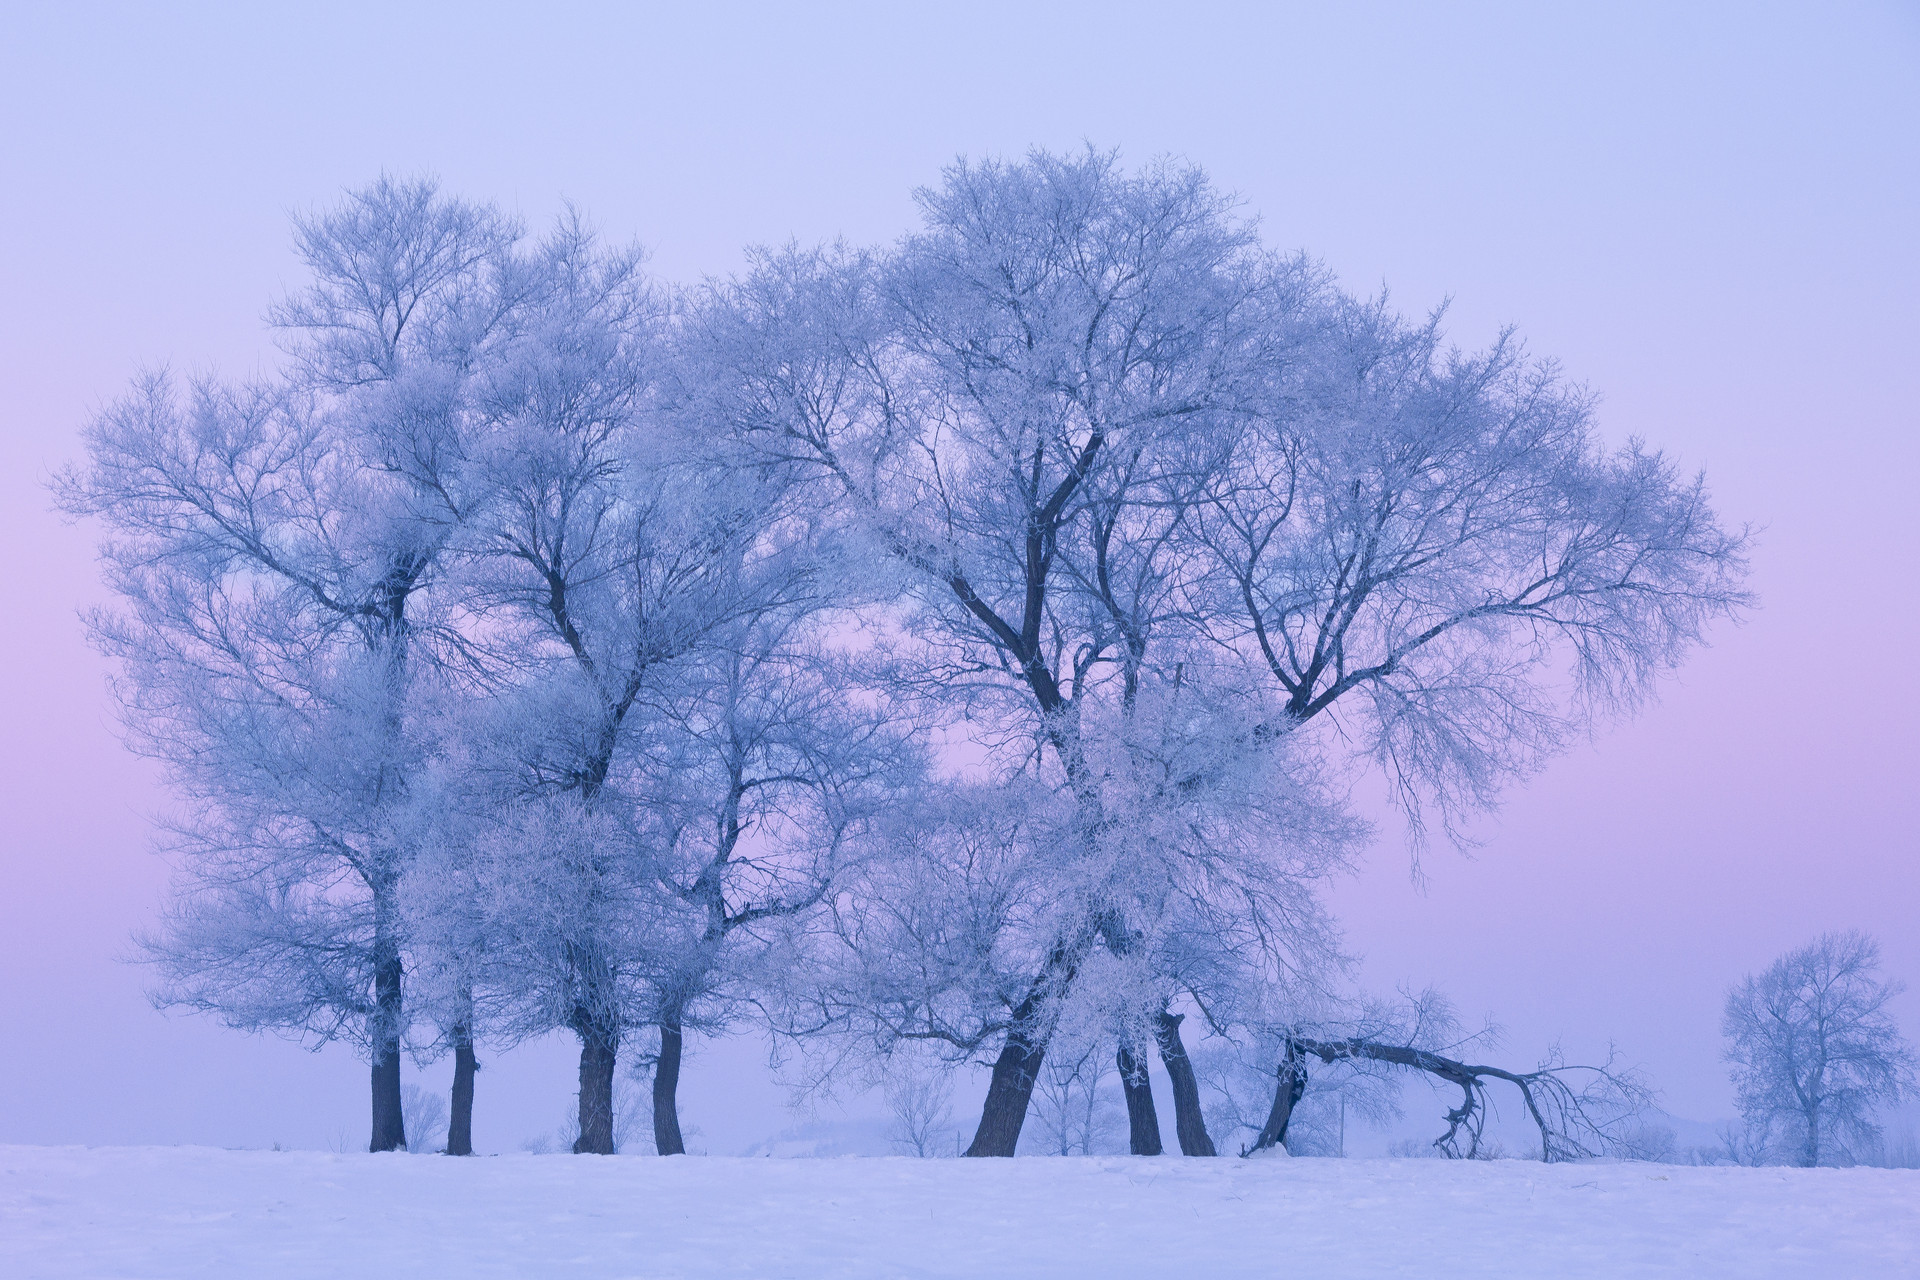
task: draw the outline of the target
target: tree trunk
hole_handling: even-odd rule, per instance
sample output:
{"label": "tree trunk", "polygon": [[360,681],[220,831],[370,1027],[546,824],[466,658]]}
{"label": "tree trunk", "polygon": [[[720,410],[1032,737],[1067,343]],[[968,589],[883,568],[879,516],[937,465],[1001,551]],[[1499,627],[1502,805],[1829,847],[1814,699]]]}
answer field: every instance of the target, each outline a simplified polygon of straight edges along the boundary
{"label": "tree trunk", "polygon": [[970,1157],[1013,1157],[1035,1085],[1046,1054],[1050,1027],[1047,1004],[1071,983],[1077,967],[1077,956],[1064,942],[1054,948],[1043,971],[1014,1010],[1013,1022],[1002,1050],[994,1066],[976,1135],[963,1155]]}
{"label": "tree trunk", "polygon": [[470,1028],[463,1024],[453,1028],[454,1066],[450,1114],[445,1154],[457,1156],[468,1156],[472,1154],[471,1127],[474,1092],[474,1077],[479,1067],[473,1047]]}
{"label": "tree trunk", "polygon": [[658,1154],[663,1156],[685,1154],[685,1148],[677,1113],[677,1086],[680,1074],[683,1044],[683,1029],[679,1021],[674,1019],[660,1023],[660,1051],[653,1082],[652,1098],[654,1135]]}
{"label": "tree trunk", "polygon": [[1156,1021],[1155,1032],[1157,1044],[1171,1083],[1176,1114],[1176,1134],[1183,1155],[1212,1157],[1218,1154],[1206,1128],[1196,1076],[1182,1040],[1180,1026],[1184,1016],[1163,1011]]}
{"label": "tree trunk", "polygon": [[1116,1057],[1127,1108],[1129,1124],[1130,1154],[1156,1156],[1164,1152],[1146,1061],[1134,1054],[1129,1039],[1122,1037]]}
{"label": "tree trunk", "polygon": [[375,968],[376,1013],[371,1020],[371,1093],[372,1115],[370,1152],[381,1152],[405,1149],[406,1143],[401,1097],[401,1053],[400,1040],[402,989],[402,964],[397,955],[390,955],[377,961]]}
{"label": "tree trunk", "polygon": [[1292,1111],[1303,1094],[1306,1083],[1306,1075],[1290,1042],[1278,1071],[1275,1095],[1267,1121],[1251,1147],[1244,1153],[1249,1155],[1284,1143]]}
{"label": "tree trunk", "polygon": [[573,1147],[575,1154],[615,1154],[613,1101],[612,1092],[619,1040],[618,1031],[603,1027],[590,1027],[579,1032],[582,1042],[579,1072],[579,1135]]}
{"label": "tree trunk", "polygon": [[1017,1026],[1009,1034],[1001,1053],[995,1062],[976,1135],[963,1155],[970,1157],[1010,1157],[1014,1155],[1031,1097],[1047,1048]]}

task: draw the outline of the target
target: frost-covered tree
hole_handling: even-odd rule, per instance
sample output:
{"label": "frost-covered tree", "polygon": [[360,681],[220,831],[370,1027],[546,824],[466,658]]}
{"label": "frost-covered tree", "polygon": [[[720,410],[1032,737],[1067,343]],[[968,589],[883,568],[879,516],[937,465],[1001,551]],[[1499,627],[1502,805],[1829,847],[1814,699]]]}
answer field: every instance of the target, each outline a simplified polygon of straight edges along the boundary
{"label": "frost-covered tree", "polygon": [[1724,529],[1709,506],[1704,485],[1637,441],[1611,450],[1597,438],[1589,396],[1546,364],[1527,360],[1512,336],[1470,355],[1445,347],[1437,318],[1411,325],[1385,305],[1328,295],[1316,325],[1315,359],[1296,361],[1264,388],[1214,496],[1192,524],[1212,563],[1209,600],[1198,612],[1220,647],[1244,660],[1250,680],[1265,681],[1284,709],[1262,732],[1308,739],[1301,749],[1337,768],[1350,760],[1378,768],[1400,799],[1418,848],[1426,812],[1436,811],[1451,832],[1461,815],[1485,807],[1600,714],[1630,710],[1703,639],[1709,623],[1744,608],[1745,533]]}
{"label": "frost-covered tree", "polygon": [[762,595],[760,609],[715,629],[701,649],[678,668],[673,688],[663,694],[665,724],[652,746],[647,767],[649,799],[669,831],[662,873],[672,912],[651,1004],[660,1042],[653,1083],[653,1113],[657,1150],[664,1155],[684,1152],[676,1099],[686,1032],[725,1029],[774,982],[763,927],[821,907],[845,867],[873,854],[872,827],[919,776],[918,759],[882,703],[862,695],[845,659],[831,649],[819,604],[835,596],[806,596],[787,583],[784,602]]}
{"label": "frost-covered tree", "polygon": [[401,909],[407,921],[413,1046],[420,1057],[452,1054],[453,1070],[446,1127],[446,1154],[472,1155],[472,1121],[479,1061],[477,1047],[484,1037],[502,1045],[515,1039],[511,1000],[521,984],[508,966],[490,885],[489,840],[502,816],[481,752],[470,739],[481,725],[472,714],[471,691],[447,689],[436,708],[438,750],[412,791],[412,809],[423,836],[400,887]]}
{"label": "frost-covered tree", "polygon": [[1749,975],[1728,993],[1723,1023],[1737,1104],[1749,1132],[1781,1133],[1791,1160],[1806,1167],[1853,1160],[1859,1147],[1879,1137],[1874,1114],[1907,1094],[1915,1084],[1915,1056],[1888,1008],[1903,986],[1879,976],[1879,945],[1861,932],[1829,933],[1782,957],[1758,975]]}
{"label": "frost-covered tree", "polygon": [[1286,702],[1281,732],[1321,721],[1385,771],[1417,825],[1426,799],[1446,818],[1494,803],[1504,783],[1523,775],[1599,712],[1630,707],[1702,642],[1707,624],[1743,608],[1746,535],[1723,528],[1709,506],[1704,484],[1638,442],[1610,450],[1597,438],[1590,395],[1565,381],[1551,364],[1529,361],[1510,335],[1478,354],[1446,348],[1437,318],[1413,325],[1376,302],[1330,299],[1312,361],[1296,362],[1253,416],[1202,524],[1218,593],[1206,619],[1218,641],[1247,658]]}
{"label": "frost-covered tree", "polygon": [[448,1115],[448,1102],[441,1095],[423,1089],[416,1085],[405,1085],[402,1091],[403,1109],[410,1150],[427,1151],[437,1142],[447,1141]]}
{"label": "frost-covered tree", "polygon": [[[807,467],[908,582],[895,666],[898,689],[938,700],[986,765],[1002,798],[1022,797],[1032,814],[1006,813],[982,832],[916,839],[935,876],[954,869],[949,854],[979,838],[1002,865],[1021,860],[1045,909],[1019,913],[1021,942],[1007,952],[977,933],[970,972],[985,983],[958,999],[978,1017],[964,1027],[935,1012],[942,1000],[883,999],[893,1012],[912,1005],[934,1019],[919,1030],[976,1053],[997,1040],[989,1094],[970,1154],[1012,1155],[1060,1002],[1095,951],[1128,963],[1149,1006],[1171,996],[1145,962],[1144,916],[1169,864],[1109,810],[1123,784],[1093,762],[1092,719],[1111,742],[1133,735],[1126,707],[1209,701],[1204,663],[1182,664],[1176,644],[1159,647],[1157,630],[1194,632],[1177,598],[1185,573],[1177,504],[1192,500],[1265,368],[1310,273],[1298,262],[1269,260],[1199,172],[1166,165],[1128,176],[1106,155],[1060,158],[1038,152],[1023,163],[956,164],[940,189],[920,193],[925,229],[885,257],[795,251],[762,257],[748,278],[715,290],[692,324],[707,343],[717,406],[768,458]],[[1120,1030],[1130,1108],[1142,1138],[1154,1128],[1131,1022]],[[1147,1020],[1145,1038],[1177,1048],[1178,1021]],[[900,932],[898,914],[862,927],[921,946],[926,934]],[[1286,856],[1311,867],[1324,853],[1305,841]],[[1204,769],[1158,794],[1193,796]],[[1008,961],[1024,974],[1011,985],[986,975]],[[1263,745],[1245,741],[1243,758],[1260,758]]]}
{"label": "frost-covered tree", "polygon": [[659,957],[652,941],[664,917],[657,886],[668,833],[632,784],[652,690],[668,668],[734,608],[742,509],[721,504],[649,412],[660,312],[633,252],[607,250],[572,217],[561,224],[524,262],[524,299],[514,335],[484,370],[483,425],[472,448],[482,495],[462,533],[457,580],[472,620],[465,650],[491,696],[476,714],[476,789],[489,795],[490,821],[480,861],[514,1035],[568,1029],[581,1040],[578,1151],[613,1152],[613,1081],[623,1035],[648,1021],[641,993]]}
{"label": "frost-covered tree", "polygon": [[88,428],[89,461],[57,485],[66,509],[99,517],[111,531],[102,559],[121,604],[90,619],[96,639],[120,663],[119,693],[133,745],[163,761],[181,810],[170,826],[179,880],[174,906],[147,950],[164,974],[156,1000],[214,1012],[232,1026],[355,1041],[372,1059],[372,1150],[405,1146],[400,1077],[405,929],[397,893],[419,835],[408,816],[410,785],[429,747],[414,710],[448,615],[436,592],[442,555],[469,502],[463,443],[472,415],[473,370],[500,329],[498,277],[515,230],[490,210],[441,197],[431,184],[381,181],[297,226],[297,246],[314,282],[273,312],[292,360],[287,373],[250,386],[200,379],[183,390],[163,375],[148,376]]}
{"label": "frost-covered tree", "polygon": [[[1436,323],[1408,325],[1383,304],[1346,299],[1306,262],[1268,258],[1199,173],[1165,166],[1129,177],[1104,156],[1033,156],[1021,164],[959,165],[921,199],[926,227],[888,255],[795,251],[762,257],[748,278],[716,290],[691,323],[715,354],[708,383],[739,431],[770,458],[810,468],[908,578],[897,667],[901,684],[942,702],[998,782],[1022,773],[1074,813],[1046,848],[1077,851],[1032,874],[1081,911],[1028,958],[1034,972],[1008,1005],[975,1153],[1011,1154],[1056,1009],[1096,950],[1133,972],[1135,996],[1160,1011],[1115,1029],[1137,1148],[1158,1146],[1133,1032],[1157,1042],[1174,1080],[1183,1151],[1210,1149],[1173,1009],[1206,970],[1217,1024],[1286,967],[1285,952],[1315,934],[1298,893],[1341,849],[1332,822],[1295,822],[1292,866],[1228,865],[1258,824],[1250,806],[1234,839],[1221,839],[1233,774],[1200,762],[1230,758],[1290,778],[1301,804],[1356,743],[1397,785],[1416,824],[1431,803],[1446,820],[1488,803],[1599,710],[1631,706],[1702,637],[1707,622],[1741,607],[1744,538],[1717,525],[1702,488],[1638,445],[1610,452],[1597,443],[1586,398],[1505,340],[1478,356],[1446,351]],[[1259,884],[1292,907],[1248,911],[1231,885]],[[925,1030],[970,1045],[973,1035],[945,1022]],[[1255,949],[1209,945],[1218,936],[1258,940]]]}
{"label": "frost-covered tree", "polygon": [[579,1151],[611,1151],[611,1087],[622,1041],[637,1029],[658,1032],[652,1119],[661,1153],[683,1151],[675,1097],[687,1029],[724,1027],[740,1004],[760,922],[813,907],[864,820],[880,778],[910,755],[871,699],[863,704],[822,630],[854,600],[813,512],[795,498],[787,469],[730,452],[725,432],[712,432],[682,373],[665,370],[664,317],[631,254],[608,253],[571,219],[529,261],[522,324],[487,372],[487,430],[478,449],[486,495],[466,527],[459,578],[474,616],[469,648],[491,702],[484,730],[495,809],[512,838],[489,837],[486,864],[518,1035],[564,1026],[582,1039]]}

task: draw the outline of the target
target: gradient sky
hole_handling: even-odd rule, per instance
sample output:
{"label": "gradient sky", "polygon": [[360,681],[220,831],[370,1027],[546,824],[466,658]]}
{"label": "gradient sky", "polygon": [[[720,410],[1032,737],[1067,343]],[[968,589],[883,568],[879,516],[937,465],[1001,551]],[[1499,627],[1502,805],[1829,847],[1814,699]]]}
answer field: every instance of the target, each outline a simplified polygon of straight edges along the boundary
{"label": "gradient sky", "polygon": [[[0,923],[0,1141],[364,1145],[365,1070],[342,1050],[316,1055],[147,1008],[127,940],[162,900],[166,868],[147,851],[148,816],[164,803],[149,770],[117,745],[101,660],[84,644],[75,610],[99,597],[90,530],[50,515],[45,477],[77,453],[77,428],[143,364],[245,373],[273,359],[261,312],[297,279],[286,218],[382,171],[439,174],[449,189],[543,219],[571,198],[617,238],[640,237],[671,279],[734,269],[747,242],[890,239],[911,224],[910,192],[954,156],[1094,144],[1197,160],[1260,215],[1270,244],[1310,249],[1359,290],[1385,282],[1411,311],[1452,298],[1452,332],[1477,343],[1508,323],[1600,393],[1606,433],[1644,436],[1706,471],[1724,517],[1763,526],[1754,581],[1764,606],[1744,627],[1723,627],[1656,704],[1515,790],[1472,857],[1433,850],[1422,893],[1392,837],[1336,896],[1369,983],[1432,982],[1508,1027],[1508,1057],[1527,1062],[1551,1038],[1588,1052],[1612,1040],[1650,1071],[1673,1113],[1709,1120],[1730,1111],[1717,1020],[1726,985],[1825,928],[1860,927],[1880,936],[1892,972],[1920,983],[1916,466],[1920,461],[1920,10],[1911,4],[1541,5],[1047,5],[807,6],[809,15],[730,5],[313,5],[11,5],[0,43]],[[477,1145],[507,1149],[557,1122],[572,1092],[564,1044],[506,1054],[482,1072]],[[685,1109],[719,1152],[786,1123],[751,1051],[717,1049],[690,1064]],[[1920,1038],[1920,996],[1900,1008]]]}

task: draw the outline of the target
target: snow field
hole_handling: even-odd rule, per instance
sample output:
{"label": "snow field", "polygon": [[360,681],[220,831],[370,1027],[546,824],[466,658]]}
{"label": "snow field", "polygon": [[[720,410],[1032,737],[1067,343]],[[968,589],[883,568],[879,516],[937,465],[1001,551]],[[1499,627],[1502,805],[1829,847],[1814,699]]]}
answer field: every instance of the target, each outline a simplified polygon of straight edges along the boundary
{"label": "snow field", "polygon": [[62,1277],[462,1277],[1134,1277],[1320,1275],[1363,1277],[1920,1277],[1920,1171],[1700,1168],[1620,1163],[1548,1166],[1520,1161],[1072,1159],[964,1160],[578,1157],[518,1155],[469,1159],[176,1148],[1,1147],[0,1152],[0,1274],[14,1280]]}

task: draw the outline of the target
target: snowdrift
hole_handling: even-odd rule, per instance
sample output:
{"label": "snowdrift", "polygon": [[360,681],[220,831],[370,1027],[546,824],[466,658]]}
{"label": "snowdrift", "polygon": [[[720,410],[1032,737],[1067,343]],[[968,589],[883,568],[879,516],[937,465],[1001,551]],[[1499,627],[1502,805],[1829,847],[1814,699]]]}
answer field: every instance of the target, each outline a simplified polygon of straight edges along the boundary
{"label": "snowdrift", "polygon": [[516,1277],[1128,1277],[1332,1275],[1343,1277],[1920,1277],[1920,1173],[1901,1170],[1802,1170],[1419,1160],[1056,1159],[970,1160],[509,1156],[464,1159],[176,1148],[52,1148],[0,1146],[0,1274],[15,1280],[61,1277]]}

